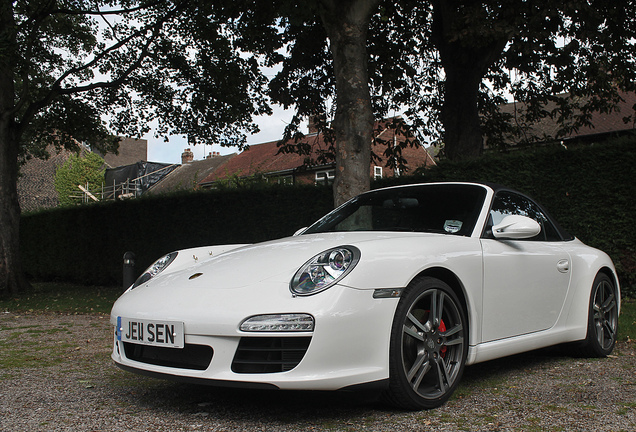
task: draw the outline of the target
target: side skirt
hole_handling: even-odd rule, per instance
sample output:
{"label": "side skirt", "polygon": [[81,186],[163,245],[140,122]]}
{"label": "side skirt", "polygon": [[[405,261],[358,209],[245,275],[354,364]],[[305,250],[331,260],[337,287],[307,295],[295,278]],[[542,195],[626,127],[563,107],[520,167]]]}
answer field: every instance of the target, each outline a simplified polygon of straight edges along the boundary
{"label": "side skirt", "polygon": [[469,365],[539,349],[570,342],[575,342],[585,338],[585,329],[571,328],[556,332],[552,329],[514,337],[492,341],[469,347],[468,357],[466,364]]}

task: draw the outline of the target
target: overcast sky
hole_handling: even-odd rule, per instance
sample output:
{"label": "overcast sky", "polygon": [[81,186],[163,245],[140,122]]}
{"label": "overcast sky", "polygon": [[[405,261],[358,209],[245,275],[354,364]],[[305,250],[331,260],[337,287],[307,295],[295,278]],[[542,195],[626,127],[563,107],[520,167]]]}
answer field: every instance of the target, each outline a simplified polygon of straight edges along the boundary
{"label": "overcast sky", "polygon": [[[223,155],[238,152],[237,148],[222,147],[218,145],[198,145],[189,147],[185,138],[176,136],[171,137],[169,142],[165,142],[160,138],[155,138],[151,134],[143,137],[148,140],[148,161],[164,163],[181,163],[181,155],[186,148],[191,148],[195,156],[195,160],[200,160],[211,152],[219,152]],[[248,137],[247,142],[251,145],[273,141],[281,139],[285,126],[291,119],[293,115],[293,111],[286,111],[281,108],[274,107],[274,112],[272,116],[266,116],[257,118],[257,123],[261,131],[260,133]]]}

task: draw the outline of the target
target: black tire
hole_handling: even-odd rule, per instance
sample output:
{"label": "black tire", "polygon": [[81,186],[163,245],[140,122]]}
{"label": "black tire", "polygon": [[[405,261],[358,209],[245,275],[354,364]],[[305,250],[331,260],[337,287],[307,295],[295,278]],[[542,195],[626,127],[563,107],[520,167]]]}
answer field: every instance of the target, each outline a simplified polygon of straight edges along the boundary
{"label": "black tire", "polygon": [[462,376],[468,351],[468,326],[464,308],[451,288],[444,282],[431,277],[421,277],[413,281],[404,291],[397,308],[391,332],[389,365],[390,371],[389,387],[385,393],[385,400],[399,408],[412,410],[431,409],[444,404],[454,392]]}
{"label": "black tire", "polygon": [[587,334],[585,338],[575,351],[575,354],[587,357],[605,357],[612,352],[616,342],[618,327],[618,300],[616,287],[612,279],[604,273],[599,273],[596,277],[593,284],[591,292],[588,314]]}

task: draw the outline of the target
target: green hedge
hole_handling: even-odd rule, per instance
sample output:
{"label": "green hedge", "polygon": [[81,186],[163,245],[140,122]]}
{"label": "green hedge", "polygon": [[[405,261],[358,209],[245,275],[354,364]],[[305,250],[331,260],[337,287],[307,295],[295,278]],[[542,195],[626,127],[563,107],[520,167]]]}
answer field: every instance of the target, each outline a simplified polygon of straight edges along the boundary
{"label": "green hedge", "polygon": [[173,250],[215,244],[250,243],[291,235],[299,228],[306,226],[333,207],[330,189],[309,187],[263,187],[146,197],[140,199],[69,208],[63,208],[22,216],[21,237],[23,266],[28,276],[36,280],[59,280],[89,284],[121,284],[123,255],[127,250],[136,253],[137,271],[141,272],[158,257]]}
{"label": "green hedge", "polygon": [[[120,284],[123,253],[129,250],[136,252],[139,272],[159,256],[172,250],[209,244],[251,243],[290,235],[298,228],[309,224],[332,207],[331,191],[327,188],[307,187],[269,187],[256,185],[246,189],[233,189],[136,199],[129,201],[54,210],[23,216],[21,231],[23,262],[26,271],[31,278],[39,280],[55,279],[92,284]],[[438,167],[395,179],[385,179],[375,183],[374,187],[429,181],[487,181],[506,185],[526,193],[544,205],[563,227],[586,243],[610,253],[617,267],[624,293],[636,298],[636,137],[599,144],[584,144],[566,149],[561,146],[504,154],[487,155],[476,161],[461,163],[440,163]]]}

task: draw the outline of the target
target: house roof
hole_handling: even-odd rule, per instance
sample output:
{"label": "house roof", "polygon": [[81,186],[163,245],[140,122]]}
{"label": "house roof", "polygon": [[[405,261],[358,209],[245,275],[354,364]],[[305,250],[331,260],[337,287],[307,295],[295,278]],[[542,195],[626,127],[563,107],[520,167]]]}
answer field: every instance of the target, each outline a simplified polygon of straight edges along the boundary
{"label": "house roof", "polygon": [[[636,107],[636,93],[632,92],[628,93],[623,92],[621,95],[622,100],[617,105],[616,110],[609,113],[593,112],[591,122],[594,127],[583,127],[572,135],[577,136],[617,132],[636,129],[636,119],[634,118]],[[625,122],[624,118],[632,116],[631,122]]]}
{"label": "house roof", "polygon": [[[279,153],[278,141],[264,143],[250,146],[230,160],[220,168],[211,173],[200,182],[200,184],[209,183],[223,179],[236,174],[240,177],[246,177],[261,173],[266,173],[279,172],[291,170],[303,165],[307,156],[294,153]],[[319,138],[315,135],[305,137],[305,140],[313,141]]]}
{"label": "house roof", "polygon": [[[424,167],[430,167],[436,165],[436,163],[433,157],[426,148],[418,144],[414,146],[408,145],[401,150],[402,156],[405,159],[407,168],[412,171],[417,168]],[[386,142],[403,142],[405,139],[399,132],[392,128],[387,127],[380,132],[377,137],[380,140]],[[377,164],[380,165],[386,165],[386,156],[384,155],[385,147],[381,144],[374,142],[372,150],[380,159]]]}
{"label": "house roof", "polygon": [[108,167],[113,168],[137,163],[139,161],[147,161],[148,140],[144,139],[137,139],[126,137],[121,137],[117,154],[111,153],[102,154],[97,152],[102,156]]}
{"label": "house roof", "polygon": [[199,182],[221,167],[237,155],[231,154],[224,156],[217,156],[201,160],[192,161],[181,165],[170,173],[160,181],[151,187],[146,193],[151,194],[159,194],[173,192],[183,190],[192,190],[197,188]]}
{"label": "house roof", "polygon": [[[326,152],[328,147],[321,133],[307,134],[300,142],[311,147],[311,154],[285,153],[279,153],[278,141],[274,141],[250,146],[218,169],[211,173],[199,183],[200,185],[209,184],[233,175],[241,177],[248,177],[253,175],[291,172],[296,169],[305,166],[309,163],[309,167],[317,167],[325,165],[316,165],[322,152]],[[423,165],[429,166],[435,164],[432,158],[422,146],[408,146],[402,150],[402,155],[413,169]],[[395,135],[395,129],[385,128],[377,135],[381,140],[389,142],[395,139],[404,140],[399,134]],[[384,149],[380,143],[373,146],[373,152],[384,161]]]}
{"label": "house roof", "polygon": [[[528,125],[526,132],[527,136],[540,140],[559,139],[570,139],[635,130],[636,122],[633,117],[631,121],[625,123],[624,119],[630,116],[634,116],[636,107],[636,93],[632,92],[620,92],[621,99],[615,109],[610,112],[600,112],[596,111],[591,114],[590,122],[592,126],[579,127],[577,130],[573,130],[565,136],[559,136],[559,131],[562,127],[555,119],[548,116],[533,124]],[[522,103],[510,103],[501,106],[501,111],[512,115],[525,113],[526,105]],[[556,103],[551,102],[546,105],[545,110],[550,111],[556,109]],[[511,142],[519,141],[514,137],[510,137]]]}

